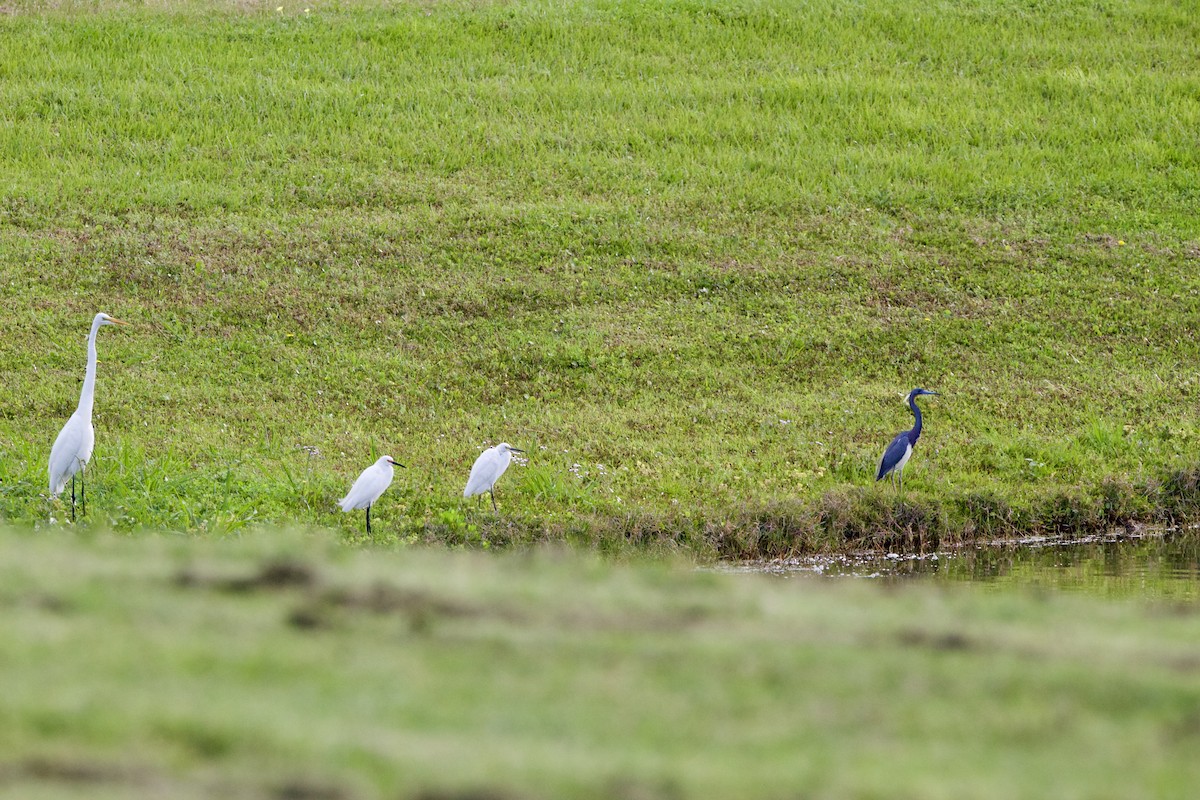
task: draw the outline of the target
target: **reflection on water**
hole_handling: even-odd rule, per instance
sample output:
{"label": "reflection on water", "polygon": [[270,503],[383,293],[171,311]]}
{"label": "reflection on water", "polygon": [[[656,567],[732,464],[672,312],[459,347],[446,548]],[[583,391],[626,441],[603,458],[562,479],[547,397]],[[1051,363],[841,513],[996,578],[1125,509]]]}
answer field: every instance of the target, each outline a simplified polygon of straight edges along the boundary
{"label": "reflection on water", "polygon": [[1192,529],[1170,531],[1154,530],[1131,535],[1124,532],[1072,540],[1045,537],[965,546],[928,555],[868,554],[811,557],[746,564],[741,569],[785,575],[803,573],[832,577],[861,577],[888,580],[972,581],[999,587],[1020,587],[1078,590],[1110,597],[1138,597],[1200,602],[1200,530]]}

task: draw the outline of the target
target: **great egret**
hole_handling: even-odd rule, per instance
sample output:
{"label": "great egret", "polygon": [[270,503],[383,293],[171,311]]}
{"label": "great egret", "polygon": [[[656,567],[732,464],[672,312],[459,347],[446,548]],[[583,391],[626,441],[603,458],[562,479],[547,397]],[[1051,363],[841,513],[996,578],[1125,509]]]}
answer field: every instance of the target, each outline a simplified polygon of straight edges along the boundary
{"label": "great egret", "polygon": [[507,469],[511,461],[512,453],[524,453],[525,451],[512,447],[507,443],[501,443],[482,452],[472,466],[467,484],[464,490],[464,498],[488,492],[491,497],[494,509],[498,511],[494,496],[493,487],[495,483]]}
{"label": "great egret", "polygon": [[75,520],[75,473],[79,472],[81,484],[81,503],[86,514],[86,502],[83,471],[93,451],[95,436],[92,420],[97,362],[96,338],[99,328],[108,325],[123,325],[127,324],[104,313],[99,313],[94,317],[88,340],[88,352],[86,372],[78,407],[58,435],[53,445],[48,464],[49,486],[51,497],[56,498],[62,491],[69,478],[72,488],[72,520]]}
{"label": "great egret", "polygon": [[879,464],[876,477],[877,481],[894,472],[893,480],[898,476],[900,492],[903,488],[902,479],[903,469],[911,456],[915,445],[922,432],[922,414],[916,403],[916,397],[927,395],[938,396],[938,392],[915,387],[908,395],[907,402],[916,419],[913,429],[897,434],[885,451]]}
{"label": "great egret", "polygon": [[394,474],[394,466],[406,467],[385,454],[360,474],[345,497],[337,502],[344,512],[359,509],[366,509],[366,533],[371,534],[370,517],[370,509],[392,482]]}

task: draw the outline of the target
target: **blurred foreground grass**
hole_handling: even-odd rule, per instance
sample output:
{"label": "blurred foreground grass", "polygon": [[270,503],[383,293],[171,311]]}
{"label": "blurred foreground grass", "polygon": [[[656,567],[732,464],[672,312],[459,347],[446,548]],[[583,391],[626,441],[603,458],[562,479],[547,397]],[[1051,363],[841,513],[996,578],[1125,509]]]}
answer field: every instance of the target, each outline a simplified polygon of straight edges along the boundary
{"label": "blurred foreground grass", "polygon": [[1078,595],[983,591],[976,587],[791,580],[700,572],[671,563],[616,565],[565,551],[535,550],[498,556],[426,549],[352,550],[320,536],[262,531],[235,541],[0,532],[0,792],[11,797],[520,798],[897,798],[1192,797],[1200,777],[1200,606],[1186,603],[1117,602]]}

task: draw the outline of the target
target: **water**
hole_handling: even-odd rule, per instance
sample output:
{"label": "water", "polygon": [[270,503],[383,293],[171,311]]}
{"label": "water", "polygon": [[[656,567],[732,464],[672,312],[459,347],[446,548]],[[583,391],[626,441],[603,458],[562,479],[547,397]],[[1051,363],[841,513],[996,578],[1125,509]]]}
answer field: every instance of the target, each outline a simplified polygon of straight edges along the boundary
{"label": "water", "polygon": [[917,555],[867,553],[811,557],[748,563],[735,568],[739,570],[785,575],[811,574],[829,578],[860,578],[892,581],[975,582],[998,588],[1016,587],[1078,591],[1109,597],[1138,597],[1200,604],[1200,529],[1194,527],[1180,530],[1145,529],[1133,534],[1124,531],[1078,539],[1033,537],[1017,541],[972,544],[931,554]]}

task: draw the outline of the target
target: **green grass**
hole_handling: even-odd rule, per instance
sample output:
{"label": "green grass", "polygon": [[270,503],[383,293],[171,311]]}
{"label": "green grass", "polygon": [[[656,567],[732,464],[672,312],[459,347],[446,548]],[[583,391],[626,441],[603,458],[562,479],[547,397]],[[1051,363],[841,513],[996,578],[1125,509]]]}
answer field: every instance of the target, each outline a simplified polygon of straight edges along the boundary
{"label": "green grass", "polygon": [[418,548],[396,551],[346,549],[327,533],[303,536],[264,530],[235,542],[176,536],[112,537],[4,532],[0,537],[0,791],[13,797],[628,798],[891,797],[896,798],[1191,797],[1200,778],[1200,693],[1195,646],[1200,629],[1196,603],[1105,600],[1088,594],[993,592],[978,586],[805,580],[695,572],[666,563],[623,566],[550,549],[492,556]]}
{"label": "green grass", "polygon": [[[0,517],[29,524],[65,516],[44,498],[45,457],[77,398],[88,319],[101,309],[135,324],[102,334],[90,518],[102,526],[227,533],[259,520],[332,526],[352,538],[362,520],[333,513],[333,502],[379,452],[410,465],[375,511],[381,538],[501,542],[569,539],[619,549],[631,542],[734,555],[900,541],[915,546],[993,528],[1029,530],[1168,519],[1195,512],[1200,289],[1200,67],[1194,57],[1200,18],[1190,2],[580,2],[319,3],[10,3],[0,19],[0,278],[10,298],[0,348]],[[916,384],[938,389],[901,505],[871,484],[876,460],[890,436],[911,423],[899,398]],[[460,489],[479,446],[506,439],[531,454],[499,484],[500,515],[460,507]]]}

